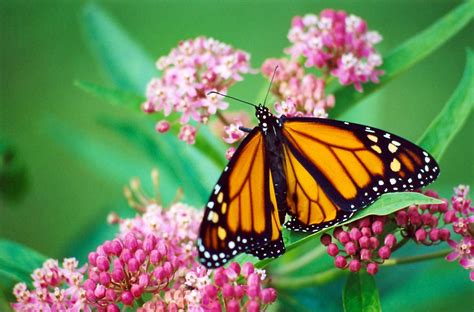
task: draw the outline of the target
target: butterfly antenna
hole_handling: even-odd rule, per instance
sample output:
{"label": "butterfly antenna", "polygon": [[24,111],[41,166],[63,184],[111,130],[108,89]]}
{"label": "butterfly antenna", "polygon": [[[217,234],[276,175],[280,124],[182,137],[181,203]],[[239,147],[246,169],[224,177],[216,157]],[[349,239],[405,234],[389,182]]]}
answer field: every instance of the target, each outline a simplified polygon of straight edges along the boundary
{"label": "butterfly antenna", "polygon": [[263,105],[265,106],[267,98],[269,94],[274,78],[278,68],[278,65],[276,65],[271,79],[270,84],[267,91],[264,101],[264,104]]}
{"label": "butterfly antenna", "polygon": [[254,107],[256,107],[256,105],[252,103],[236,98],[235,97],[223,94],[216,91],[212,91],[206,94],[208,95],[213,94],[217,94],[224,97],[230,98],[237,101],[250,105]]}

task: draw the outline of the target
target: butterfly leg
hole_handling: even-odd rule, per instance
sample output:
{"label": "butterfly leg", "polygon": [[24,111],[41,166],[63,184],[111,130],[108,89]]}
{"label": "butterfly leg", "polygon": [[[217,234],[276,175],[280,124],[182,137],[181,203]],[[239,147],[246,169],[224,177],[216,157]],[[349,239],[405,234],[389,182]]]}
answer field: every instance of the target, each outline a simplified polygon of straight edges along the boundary
{"label": "butterfly leg", "polygon": [[244,132],[249,133],[253,130],[252,129],[244,127],[239,127],[240,130]]}

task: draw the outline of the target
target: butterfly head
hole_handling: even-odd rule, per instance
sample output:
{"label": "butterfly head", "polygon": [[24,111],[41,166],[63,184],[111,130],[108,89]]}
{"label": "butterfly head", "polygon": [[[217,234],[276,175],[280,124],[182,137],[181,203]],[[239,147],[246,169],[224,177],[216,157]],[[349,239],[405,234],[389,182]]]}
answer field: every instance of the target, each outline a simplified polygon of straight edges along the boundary
{"label": "butterfly head", "polygon": [[256,112],[255,114],[259,121],[259,125],[265,132],[272,121],[274,122],[276,118],[275,117],[266,106],[260,104],[256,106]]}

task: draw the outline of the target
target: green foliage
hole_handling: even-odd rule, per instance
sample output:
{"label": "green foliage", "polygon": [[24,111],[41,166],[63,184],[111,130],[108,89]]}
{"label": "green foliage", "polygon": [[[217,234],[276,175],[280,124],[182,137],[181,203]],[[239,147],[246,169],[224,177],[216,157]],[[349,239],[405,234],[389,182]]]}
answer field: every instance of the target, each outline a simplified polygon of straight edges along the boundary
{"label": "green foliage", "polygon": [[379,297],[379,293],[373,276],[370,275],[365,272],[361,272],[357,273],[353,273],[349,274],[343,293],[343,301],[344,311],[349,312],[373,312],[382,311]]}
{"label": "green foliage", "polygon": [[12,294],[11,292],[14,285],[19,282],[25,282],[31,286],[31,279],[30,275],[36,268],[41,267],[46,258],[35,250],[26,247],[14,242],[2,239],[0,242],[0,289],[4,296],[10,300],[12,300]]}
{"label": "green foliage", "polygon": [[442,110],[433,121],[426,131],[419,142],[421,146],[430,151],[436,159],[440,159],[454,137],[463,127],[471,113],[474,105],[474,54],[471,50],[467,50],[467,61],[463,77],[457,88]]}

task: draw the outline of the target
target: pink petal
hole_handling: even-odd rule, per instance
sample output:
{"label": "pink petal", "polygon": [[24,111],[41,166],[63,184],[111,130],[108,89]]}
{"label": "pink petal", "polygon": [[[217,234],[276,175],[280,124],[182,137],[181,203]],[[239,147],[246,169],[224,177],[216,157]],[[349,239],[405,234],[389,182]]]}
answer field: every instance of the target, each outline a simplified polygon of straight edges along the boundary
{"label": "pink petal", "polygon": [[458,258],[459,254],[457,251],[454,251],[452,252],[446,256],[446,260],[451,261],[453,261]]}
{"label": "pink petal", "polygon": [[454,249],[457,248],[457,244],[458,246],[457,242],[456,242],[453,240],[448,240],[448,245],[452,248]]}
{"label": "pink petal", "polygon": [[469,267],[469,261],[467,257],[463,257],[465,258],[460,259],[459,264],[460,262],[460,265],[464,267],[466,269],[470,268]]}

